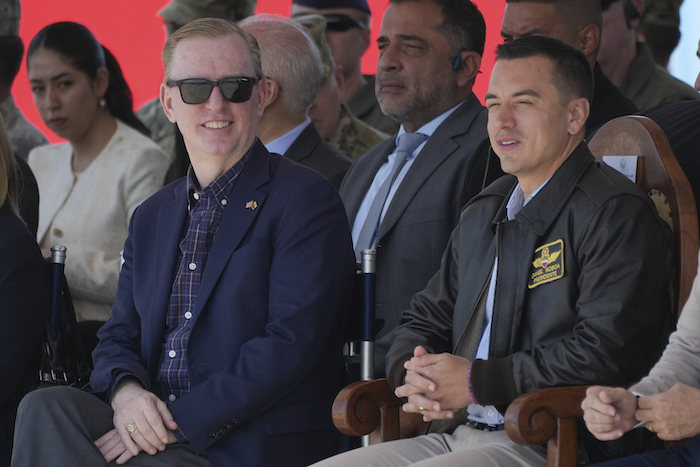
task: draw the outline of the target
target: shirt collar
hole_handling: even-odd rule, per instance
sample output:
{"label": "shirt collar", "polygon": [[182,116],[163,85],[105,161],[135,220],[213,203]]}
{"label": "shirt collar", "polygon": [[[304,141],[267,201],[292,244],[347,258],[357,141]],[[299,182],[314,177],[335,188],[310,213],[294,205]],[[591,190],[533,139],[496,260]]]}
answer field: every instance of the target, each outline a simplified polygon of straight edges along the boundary
{"label": "shirt collar", "polygon": [[276,153],[282,155],[284,155],[290,147],[302,132],[311,122],[311,121],[308,117],[304,122],[285,134],[274,140],[264,145],[269,153]]}
{"label": "shirt collar", "polygon": [[[435,131],[456,109],[461,106],[463,102],[460,103],[434,119],[420,127],[416,132],[417,133],[426,134],[429,139]],[[395,143],[398,148],[398,138],[403,134],[407,133],[407,132],[402,124],[396,137]]]}
{"label": "shirt collar", "polygon": [[228,193],[248,160],[249,160],[252,153],[252,146],[245,155],[233,166],[203,189],[201,188],[191,165],[188,169],[187,176],[188,211],[195,207],[198,201],[205,197],[214,197],[224,207],[227,203]]}
{"label": "shirt collar", "polygon": [[506,205],[507,215],[508,220],[510,221],[514,220],[518,212],[534,198],[538,194],[551,178],[551,176],[529,196],[527,200],[524,200],[524,194],[518,181]]}

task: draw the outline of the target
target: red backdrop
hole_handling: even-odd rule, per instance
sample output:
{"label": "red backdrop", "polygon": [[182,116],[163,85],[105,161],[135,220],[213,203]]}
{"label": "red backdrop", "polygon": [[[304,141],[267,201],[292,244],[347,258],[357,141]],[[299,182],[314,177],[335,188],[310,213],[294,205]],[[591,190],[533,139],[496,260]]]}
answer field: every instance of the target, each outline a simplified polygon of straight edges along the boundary
{"label": "red backdrop", "polygon": [[[165,37],[162,21],[157,12],[166,4],[168,0],[91,0],[24,0],[20,33],[26,47],[34,35],[47,24],[59,21],[73,21],[86,25],[106,47],[110,49],[118,59],[133,93],[135,109],[157,95],[163,72],[160,53]],[[483,74],[478,76],[475,89],[476,94],[482,101],[487,88],[490,71],[493,65],[493,51],[500,40],[500,24],[506,0],[474,0],[484,15],[487,26],[486,48],[482,65]],[[43,124],[33,103],[24,64],[14,84],[13,93],[19,107],[28,119],[53,142],[61,140]],[[288,16],[291,0],[258,0],[257,13],[271,13]],[[388,0],[369,0],[373,14],[371,27],[373,44],[379,34],[382,15],[388,4]],[[376,71],[377,47],[372,45],[363,58],[363,71],[369,75]]]}

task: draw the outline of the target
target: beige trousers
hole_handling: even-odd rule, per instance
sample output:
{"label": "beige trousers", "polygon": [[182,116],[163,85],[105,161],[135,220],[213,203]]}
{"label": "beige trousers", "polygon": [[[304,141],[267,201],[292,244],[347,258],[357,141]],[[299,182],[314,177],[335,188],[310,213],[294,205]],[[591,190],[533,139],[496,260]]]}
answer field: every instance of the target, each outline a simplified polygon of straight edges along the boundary
{"label": "beige trousers", "polygon": [[364,448],[360,448],[329,458],[314,465],[314,467],[401,467],[405,466],[422,467],[509,467],[513,466],[532,467],[546,467],[546,459],[531,447],[519,445],[510,440],[505,431],[482,431],[464,425],[457,428],[453,434],[433,434],[379,444]]}

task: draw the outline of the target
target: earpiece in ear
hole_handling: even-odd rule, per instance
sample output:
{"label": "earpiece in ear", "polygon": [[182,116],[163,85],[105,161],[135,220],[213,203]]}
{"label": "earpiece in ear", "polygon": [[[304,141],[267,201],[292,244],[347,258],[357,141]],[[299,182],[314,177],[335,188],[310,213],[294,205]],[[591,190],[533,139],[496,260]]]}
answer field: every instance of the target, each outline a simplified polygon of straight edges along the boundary
{"label": "earpiece in ear", "polygon": [[452,63],[453,69],[454,71],[458,71],[461,67],[462,65],[461,50],[456,56],[453,61],[453,65]]}

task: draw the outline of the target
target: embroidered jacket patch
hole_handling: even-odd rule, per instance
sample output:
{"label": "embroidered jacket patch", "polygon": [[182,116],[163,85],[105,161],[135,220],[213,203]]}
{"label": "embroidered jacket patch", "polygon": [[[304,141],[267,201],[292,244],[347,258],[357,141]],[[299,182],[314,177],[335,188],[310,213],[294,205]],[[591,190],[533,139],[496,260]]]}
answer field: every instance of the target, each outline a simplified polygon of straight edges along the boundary
{"label": "embroidered jacket patch", "polygon": [[527,288],[532,289],[538,286],[561,278],[564,274],[564,255],[563,240],[559,239],[554,242],[543,245],[535,250],[535,259],[532,264],[533,268]]}

